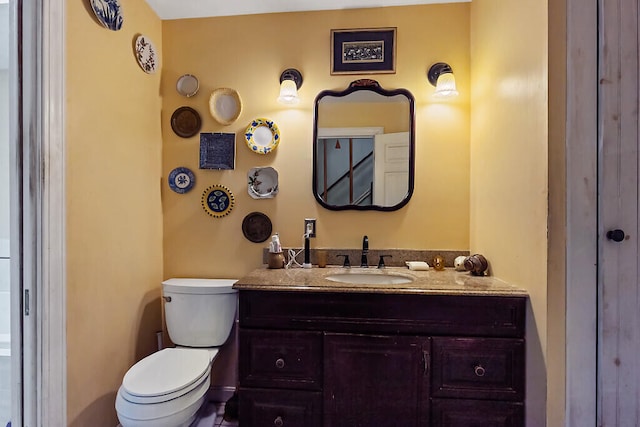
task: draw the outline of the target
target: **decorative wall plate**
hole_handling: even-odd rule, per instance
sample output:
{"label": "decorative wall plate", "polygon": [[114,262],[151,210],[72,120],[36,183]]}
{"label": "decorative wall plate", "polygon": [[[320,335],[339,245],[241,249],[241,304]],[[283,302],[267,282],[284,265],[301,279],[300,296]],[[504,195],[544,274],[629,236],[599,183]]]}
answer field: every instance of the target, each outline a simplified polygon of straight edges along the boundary
{"label": "decorative wall plate", "polygon": [[201,123],[201,118],[197,111],[192,108],[187,106],[183,106],[175,110],[171,117],[171,126],[174,132],[180,137],[187,138],[194,136],[200,131],[202,122]]}
{"label": "decorative wall plate", "polygon": [[218,88],[213,91],[210,97],[209,104],[210,113],[217,122],[223,125],[228,125],[234,122],[240,115],[242,111],[242,101],[237,91],[229,88]]}
{"label": "decorative wall plate", "polygon": [[233,208],[235,203],[234,197],[230,190],[226,186],[220,185],[212,185],[205,190],[202,195],[201,202],[203,208],[207,214],[215,218],[221,218],[229,214]]}
{"label": "decorative wall plate", "polygon": [[273,198],[278,192],[278,173],[273,167],[256,167],[249,170],[248,175],[248,192],[251,197],[255,199]]}
{"label": "decorative wall plate", "polygon": [[245,216],[242,223],[242,230],[245,237],[251,242],[258,243],[266,241],[270,236],[272,232],[272,224],[268,216],[260,212],[253,212]]}
{"label": "decorative wall plate", "polygon": [[171,189],[175,192],[181,194],[185,193],[191,190],[195,184],[195,177],[192,171],[185,167],[177,167],[171,171],[168,178],[168,182]]}
{"label": "decorative wall plate", "polygon": [[200,156],[199,165],[200,169],[234,170],[235,166],[235,133],[200,133]]}
{"label": "decorative wall plate", "polygon": [[186,97],[192,97],[198,92],[199,88],[199,82],[197,78],[193,75],[189,74],[184,74],[177,80],[176,87],[177,92],[182,95]]}
{"label": "decorative wall plate", "polygon": [[120,4],[119,0],[90,0],[93,11],[99,21],[105,28],[116,31],[121,29],[123,22],[122,8]]}
{"label": "decorative wall plate", "polygon": [[280,133],[276,124],[271,120],[264,118],[257,118],[252,121],[245,131],[245,140],[249,148],[253,151],[260,154],[267,154],[276,149],[280,141]]}
{"label": "decorative wall plate", "polygon": [[156,72],[159,65],[157,51],[152,41],[147,36],[139,35],[135,42],[135,48],[136,58],[140,66],[145,72],[150,74]]}

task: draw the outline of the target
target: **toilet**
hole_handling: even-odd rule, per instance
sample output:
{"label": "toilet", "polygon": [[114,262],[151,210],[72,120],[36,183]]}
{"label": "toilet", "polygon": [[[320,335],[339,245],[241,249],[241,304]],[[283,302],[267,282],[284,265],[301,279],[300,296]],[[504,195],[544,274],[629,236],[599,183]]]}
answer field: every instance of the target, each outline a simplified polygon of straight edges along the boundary
{"label": "toilet", "polygon": [[232,287],[236,280],[228,279],[208,279],[174,278],[162,282],[167,333],[176,347],[162,349],[139,361],[128,370],[117,393],[115,405],[121,427],[187,427],[196,421],[198,411],[205,402],[210,383],[210,372],[220,346],[227,340],[236,317],[237,293]]}

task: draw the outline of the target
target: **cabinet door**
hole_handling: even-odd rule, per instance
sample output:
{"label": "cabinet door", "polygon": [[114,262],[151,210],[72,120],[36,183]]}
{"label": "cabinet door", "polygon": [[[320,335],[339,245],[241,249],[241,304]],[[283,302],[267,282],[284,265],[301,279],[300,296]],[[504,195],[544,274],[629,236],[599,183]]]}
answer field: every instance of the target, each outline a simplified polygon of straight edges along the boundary
{"label": "cabinet door", "polygon": [[429,414],[429,339],[422,337],[356,335],[348,334],[327,334],[324,343],[324,425],[328,427],[357,427],[428,426]]}

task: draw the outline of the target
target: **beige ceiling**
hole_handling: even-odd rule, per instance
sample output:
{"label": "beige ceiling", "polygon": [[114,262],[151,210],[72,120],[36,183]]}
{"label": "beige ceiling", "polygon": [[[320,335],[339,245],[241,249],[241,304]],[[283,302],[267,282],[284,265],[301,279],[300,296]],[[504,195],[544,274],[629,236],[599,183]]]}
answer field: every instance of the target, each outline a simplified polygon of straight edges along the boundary
{"label": "beige ceiling", "polygon": [[236,0],[232,1],[226,0],[146,0],[161,19],[176,19],[204,17],[241,15],[265,13],[311,11],[316,10],[332,10],[379,7],[442,3],[450,3],[467,2],[472,0]]}

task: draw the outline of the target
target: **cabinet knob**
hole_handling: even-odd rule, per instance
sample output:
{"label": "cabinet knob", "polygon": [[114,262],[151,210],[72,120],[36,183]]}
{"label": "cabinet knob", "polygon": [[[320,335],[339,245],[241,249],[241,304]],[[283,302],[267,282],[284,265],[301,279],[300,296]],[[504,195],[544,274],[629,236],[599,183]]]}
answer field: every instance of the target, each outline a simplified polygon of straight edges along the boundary
{"label": "cabinet knob", "polygon": [[479,377],[483,377],[485,375],[486,371],[484,367],[480,365],[476,365],[474,368],[475,375]]}
{"label": "cabinet knob", "polygon": [[614,229],[616,230],[611,230],[607,231],[606,235],[607,239],[611,240],[615,242],[622,242],[625,238],[625,233],[623,230],[619,229]]}
{"label": "cabinet knob", "polygon": [[273,423],[275,427],[283,427],[284,423],[284,422],[281,416],[277,416],[274,421],[274,423]]}
{"label": "cabinet knob", "polygon": [[281,369],[283,369],[285,367],[285,363],[284,359],[280,358],[278,358],[275,363],[276,368]]}

